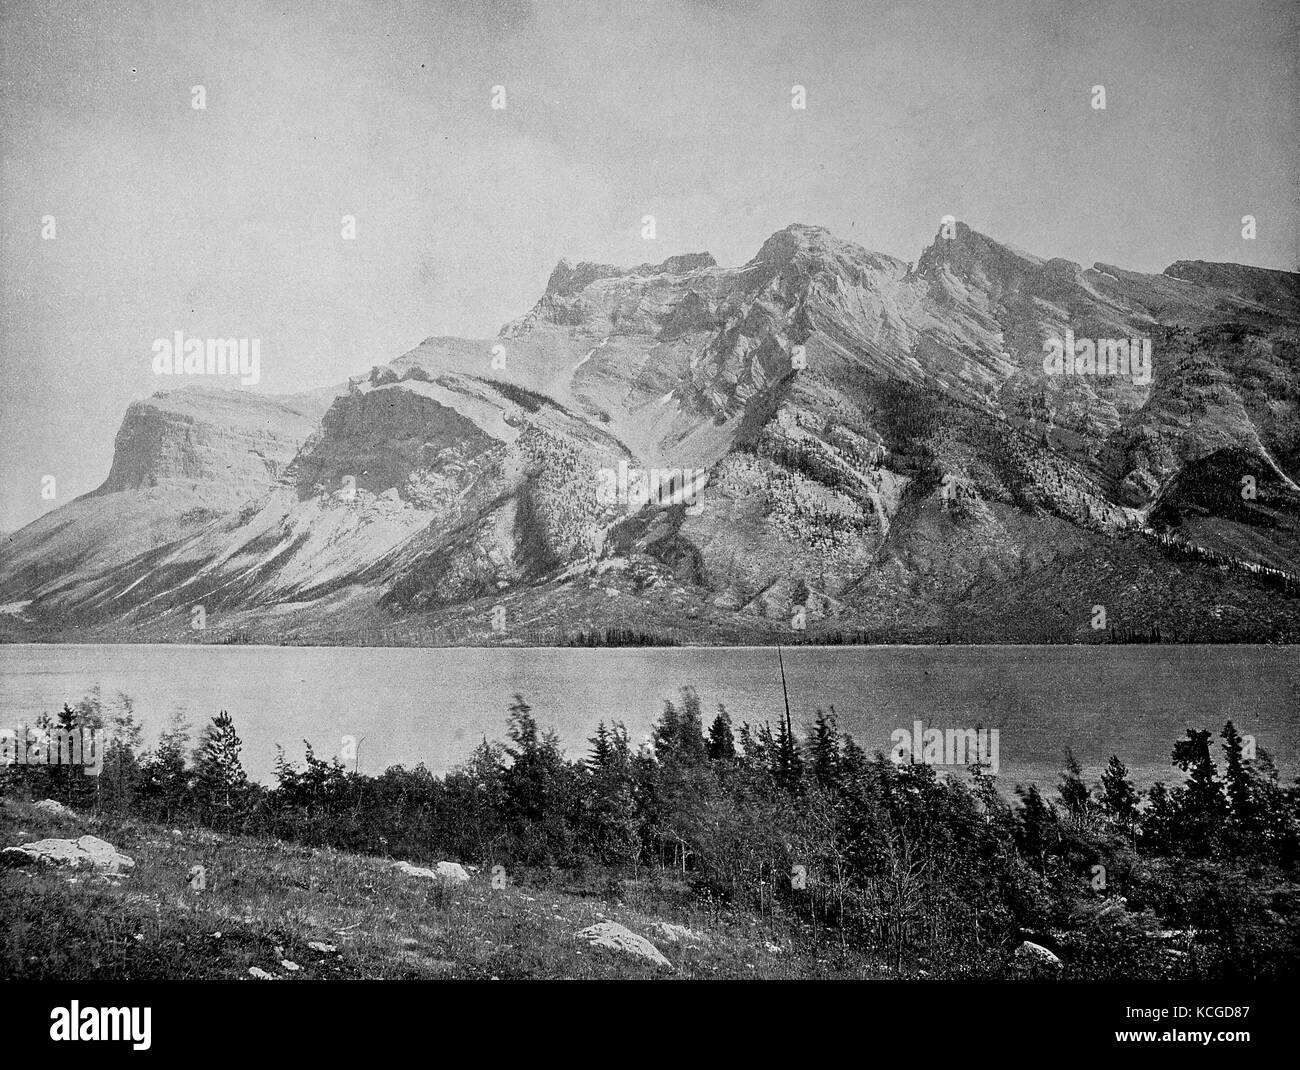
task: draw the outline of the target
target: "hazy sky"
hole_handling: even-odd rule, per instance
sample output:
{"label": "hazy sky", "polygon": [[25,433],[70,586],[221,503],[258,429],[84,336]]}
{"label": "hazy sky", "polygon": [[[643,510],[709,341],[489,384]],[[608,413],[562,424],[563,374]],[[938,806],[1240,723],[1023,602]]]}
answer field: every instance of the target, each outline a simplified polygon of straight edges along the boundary
{"label": "hazy sky", "polygon": [[[101,483],[109,468],[113,437],[129,401],[186,382],[152,375],[152,340],[173,335],[261,338],[261,391],[284,392],[341,381],[436,334],[487,336],[534,304],[559,257],[629,264],[705,249],[727,266],[748,260],[767,236],[792,222],[817,223],[866,246],[914,260],[947,213],[1027,251],[1159,272],[1176,258],[1226,260],[1297,269],[1298,54],[1296,5],[1270,0],[959,0],[919,3],[664,0],[356,3],[10,1],[0,17],[2,244],[0,255],[0,528],[11,529]],[[56,475],[58,500],[41,500],[41,476]],[[1241,240],[1241,216],[1257,217],[1258,240]],[[807,110],[791,109],[792,85],[806,86]],[[356,216],[357,239],[341,239],[342,216]],[[644,214],[656,216],[657,240],[641,239]],[[1106,86],[1106,111],[1090,107],[1095,84]],[[192,108],[191,86],[205,86],[206,110]],[[506,87],[506,109],[491,109],[493,86]],[[55,240],[42,240],[42,217],[55,216]]]}

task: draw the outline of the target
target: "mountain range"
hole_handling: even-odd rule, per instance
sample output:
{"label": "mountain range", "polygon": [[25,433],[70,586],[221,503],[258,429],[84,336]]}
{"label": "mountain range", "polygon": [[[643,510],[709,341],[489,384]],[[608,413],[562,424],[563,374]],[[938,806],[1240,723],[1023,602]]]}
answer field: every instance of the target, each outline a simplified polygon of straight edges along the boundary
{"label": "mountain range", "polygon": [[[944,228],[912,264],[839,239],[820,227],[793,225],[771,236],[744,266],[721,267],[705,252],[627,268],[560,261],[535,306],[490,339],[436,338],[350,382],[288,397],[198,385],[162,391],[127,408],[103,485],[4,538],[0,552],[0,636],[10,640],[524,643],[628,633],[687,643],[886,642],[1300,641],[1300,274],[1233,264],[1179,261],[1158,275],[1030,255],[959,224]],[[1068,336],[1075,350],[1149,344],[1151,374],[1051,374],[1044,352]],[[618,469],[704,473],[690,500],[612,500],[599,490]]]}

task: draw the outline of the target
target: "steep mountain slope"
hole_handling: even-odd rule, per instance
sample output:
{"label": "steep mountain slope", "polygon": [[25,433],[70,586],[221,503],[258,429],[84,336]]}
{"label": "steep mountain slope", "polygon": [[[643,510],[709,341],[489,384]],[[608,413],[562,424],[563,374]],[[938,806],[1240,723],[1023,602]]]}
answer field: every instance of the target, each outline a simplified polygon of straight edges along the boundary
{"label": "steep mountain slope", "polygon": [[[910,265],[799,224],[774,234],[745,266],[722,269],[704,252],[631,268],[560,262],[537,305],[490,340],[432,338],[348,389],[293,399],[191,389],[160,394],[128,411],[105,486],[6,539],[0,593],[10,634],[360,642],[380,628],[433,641],[516,641],[542,626],[548,639],[601,627],[648,629],[699,642],[856,632],[878,639],[1071,640],[1156,629],[1185,639],[1300,639],[1300,468],[1300,275],[1232,265],[1179,262],[1157,276],[1024,254],[959,224]],[[1151,357],[1110,374],[1047,374],[1044,342],[1068,337],[1103,354],[1113,339]],[[647,501],[637,474],[658,468],[677,496]],[[1096,630],[1094,606],[1107,607],[1108,628]]]}
{"label": "steep mountain slope", "polygon": [[3,552],[4,590],[38,603],[42,612],[56,618],[66,613],[83,614],[96,605],[116,614],[121,580],[133,565],[189,533],[242,509],[249,500],[274,486],[329,405],[328,392],[277,398],[201,387],[160,393],[129,407],[117,436],[110,474],[99,488],[46,515],[7,538]]}

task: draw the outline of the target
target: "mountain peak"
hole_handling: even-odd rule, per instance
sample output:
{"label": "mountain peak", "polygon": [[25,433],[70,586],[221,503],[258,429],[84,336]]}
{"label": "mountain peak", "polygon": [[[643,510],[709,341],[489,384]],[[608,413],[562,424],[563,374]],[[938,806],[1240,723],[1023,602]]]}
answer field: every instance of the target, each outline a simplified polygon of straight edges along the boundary
{"label": "mountain peak", "polygon": [[660,274],[681,275],[717,266],[715,259],[707,252],[672,255],[657,265],[647,262],[628,269],[620,268],[613,265],[582,261],[575,267],[566,259],[562,258],[551,273],[546,289],[547,295],[568,295],[578,292],[598,279],[616,277],[639,276],[651,276]]}
{"label": "mountain peak", "polygon": [[985,274],[1003,276],[1023,273],[1030,269],[1043,267],[1046,262],[1041,258],[1023,251],[1009,244],[999,242],[971,228],[966,224],[956,220],[953,236],[947,237],[941,224],[934,240],[923,252],[917,263],[917,274],[923,276],[932,275],[942,268],[948,268],[953,274],[964,277],[976,268]]}
{"label": "mountain peak", "polygon": [[583,261],[575,267],[566,259],[561,259],[551,273],[546,289],[546,293],[563,295],[578,292],[597,279],[619,275],[622,271],[614,266]]}
{"label": "mountain peak", "polygon": [[[794,224],[770,235],[749,264],[722,269],[704,252],[633,267],[560,261],[544,299],[501,331],[499,349],[482,339],[430,338],[375,378],[384,388],[281,397],[198,385],[132,404],[118,434],[107,483],[0,543],[0,605],[23,603],[22,621],[6,613],[3,636],[182,638],[191,605],[208,600],[217,641],[235,640],[253,626],[274,641],[361,641],[360,622],[482,621],[483,599],[509,596],[519,618],[626,629],[629,617],[695,642],[726,636],[766,642],[802,606],[811,632],[941,640],[950,633],[1010,641],[1089,640],[1086,612],[1062,616],[1060,606],[1105,602],[1127,624],[1175,626],[1183,639],[1292,641],[1297,637],[1300,505],[1293,341],[1300,318],[1300,274],[1181,260],[1164,275],[1080,270],[1072,260],[1034,258],[958,223],[942,229],[923,257],[920,271],[814,226]],[[1197,359],[1182,360],[1173,343],[1155,366],[1107,369],[1105,360],[1060,381],[1043,365],[1040,344],[1071,327],[1079,338],[1116,339],[1187,330]],[[704,472],[702,511],[606,499],[602,477],[623,460],[642,471]],[[1253,471],[1259,499],[1242,503],[1236,475]],[[1179,543],[1146,539],[1164,524],[1179,529]]]}
{"label": "mountain peak", "polygon": [[788,262],[801,254],[810,255],[825,254],[843,243],[824,227],[804,224],[794,223],[775,233],[768,238],[750,263],[755,264],[767,262]]}

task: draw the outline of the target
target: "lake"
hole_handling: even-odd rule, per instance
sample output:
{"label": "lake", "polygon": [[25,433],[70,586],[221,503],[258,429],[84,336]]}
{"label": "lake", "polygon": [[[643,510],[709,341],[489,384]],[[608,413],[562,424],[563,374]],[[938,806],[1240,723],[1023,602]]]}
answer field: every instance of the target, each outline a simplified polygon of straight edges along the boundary
{"label": "lake", "polygon": [[[507,707],[522,692],[542,725],[556,728],[570,757],[586,754],[588,738],[600,720],[623,720],[635,742],[644,738],[664,703],[687,684],[698,689],[707,722],[724,702],[735,724],[780,720],[783,708],[777,653],[773,648],[612,648],[608,649],[376,648],[38,644],[0,646],[0,727],[13,728],[101,686],[106,703],[120,690],[131,697],[150,744],[174,708],[184,711],[196,730],[221,709],[230,711],[244,744],[243,761],[251,776],[269,782],[277,742],[297,761],[308,738],[321,757],[338,754],[344,735],[358,738],[361,771],[377,774],[389,765],[423,763],[439,774],[462,762],[483,737],[503,739]],[[1169,763],[1170,747],[1188,726],[1219,731],[1228,718],[1272,754],[1287,782],[1300,773],[1300,648],[1265,646],[1081,646],[800,647],[783,653],[795,725],[811,723],[817,708],[834,706],[840,726],[870,752],[891,749],[890,733],[920,720],[926,727],[999,729],[1001,782],[1055,784],[1065,748],[1071,748],[1093,780],[1111,753],[1119,753],[1141,785],[1179,778]]]}

